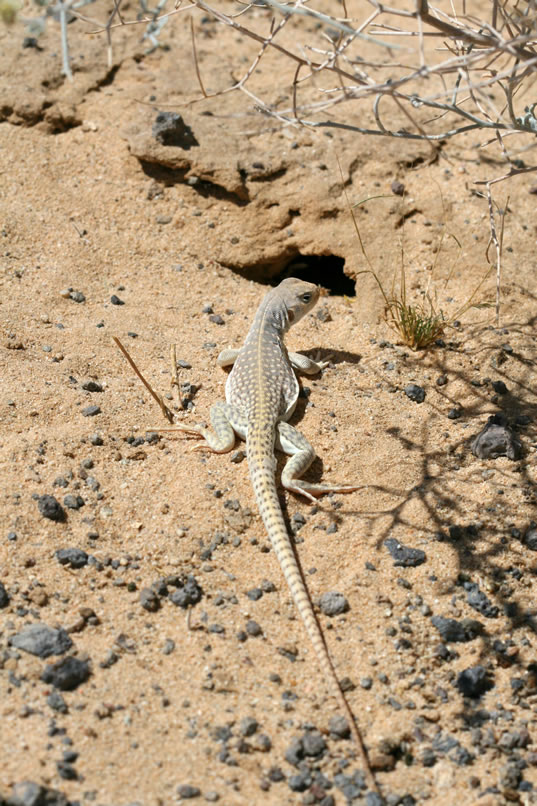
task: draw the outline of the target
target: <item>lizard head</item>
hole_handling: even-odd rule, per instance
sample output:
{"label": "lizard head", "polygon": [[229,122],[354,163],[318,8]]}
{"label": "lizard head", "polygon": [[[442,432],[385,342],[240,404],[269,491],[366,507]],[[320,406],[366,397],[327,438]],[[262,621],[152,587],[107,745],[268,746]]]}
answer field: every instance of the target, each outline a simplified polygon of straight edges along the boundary
{"label": "lizard head", "polygon": [[317,285],[294,278],[287,278],[280,283],[274,290],[287,315],[288,327],[294,324],[313,308],[319,299],[320,289]]}

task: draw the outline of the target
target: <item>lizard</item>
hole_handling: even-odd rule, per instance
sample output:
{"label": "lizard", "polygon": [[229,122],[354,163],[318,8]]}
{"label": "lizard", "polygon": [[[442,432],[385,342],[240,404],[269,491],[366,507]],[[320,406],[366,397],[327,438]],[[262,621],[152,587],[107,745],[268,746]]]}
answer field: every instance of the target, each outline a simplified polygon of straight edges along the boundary
{"label": "lizard", "polygon": [[327,362],[318,363],[301,354],[288,352],[284,343],[285,333],[315,306],[320,296],[319,286],[294,278],[287,278],[264,296],[241,349],[225,349],[219,355],[217,361],[221,367],[233,365],[226,383],[226,402],[215,402],[210,411],[211,429],[201,425],[177,424],[174,429],[202,436],[204,441],[193,446],[192,450],[208,449],[219,454],[233,450],[237,435],[246,441],[246,450],[250,476],[259,512],[293,598],[294,603],[303,622],[323,673],[347,719],[352,736],[357,746],[369,787],[378,790],[356,720],[341,687],[302,575],[284,519],[278,496],[275,477],[276,465],[275,448],[290,456],[280,476],[283,487],[310,500],[329,492],[347,493],[357,490],[357,486],[314,484],[300,479],[316,457],[314,449],[303,435],[287,422],[296,408],[300,387],[294,370],[314,375],[327,366]]}

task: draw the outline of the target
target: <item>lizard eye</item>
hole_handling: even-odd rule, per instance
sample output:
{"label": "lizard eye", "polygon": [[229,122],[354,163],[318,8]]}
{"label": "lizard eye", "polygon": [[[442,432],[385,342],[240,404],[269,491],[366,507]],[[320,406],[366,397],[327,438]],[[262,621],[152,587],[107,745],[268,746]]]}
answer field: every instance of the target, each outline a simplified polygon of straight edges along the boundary
{"label": "lizard eye", "polygon": [[312,294],[309,292],[307,292],[301,295],[301,297],[302,301],[305,303],[309,303],[310,300],[311,302]]}

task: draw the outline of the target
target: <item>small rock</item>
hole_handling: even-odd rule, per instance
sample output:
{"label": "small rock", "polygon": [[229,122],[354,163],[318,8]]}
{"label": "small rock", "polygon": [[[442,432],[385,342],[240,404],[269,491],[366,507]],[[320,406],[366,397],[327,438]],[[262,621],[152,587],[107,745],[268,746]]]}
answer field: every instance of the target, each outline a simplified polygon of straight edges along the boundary
{"label": "small rock", "polygon": [[160,600],[156,592],[152,589],[147,587],[142,589],[139,596],[139,600],[141,605],[146,611],[151,612],[155,612],[159,610],[160,606]]}
{"label": "small rock", "polygon": [[46,658],[52,655],[61,655],[67,651],[72,647],[73,643],[66,631],[62,628],[58,629],[54,629],[43,623],[35,623],[27,626],[8,640],[9,644],[24,651],[42,658]]}
{"label": "small rock", "polygon": [[404,391],[407,397],[414,402],[421,403],[425,400],[426,394],[425,390],[421,387],[415,384],[409,384],[405,387]]}
{"label": "small rock", "polygon": [[47,703],[51,709],[59,713],[65,714],[68,712],[68,708],[67,704],[62,696],[59,691],[54,690],[47,696]]}
{"label": "small rock", "polygon": [[246,624],[246,632],[249,636],[253,637],[257,637],[262,635],[262,629],[256,621],[249,619]]}
{"label": "small rock", "polygon": [[73,301],[80,304],[80,303],[84,303],[86,301],[86,297],[85,296],[82,292],[78,291],[71,290],[68,294],[68,297]]}
{"label": "small rock", "polygon": [[192,575],[188,575],[186,580],[179,580],[180,587],[169,596],[170,601],[174,604],[184,609],[199,602],[202,598],[203,592],[196,580]]}
{"label": "small rock", "polygon": [[64,497],[63,502],[64,506],[70,509],[78,510],[86,504],[82,496],[73,494],[68,494]]}
{"label": "small rock", "polygon": [[110,297],[110,301],[112,305],[118,306],[125,305],[124,301],[114,294]]}
{"label": "small rock", "polygon": [[101,409],[99,406],[95,405],[91,405],[82,409],[82,415],[85,417],[92,417],[97,415],[101,413]]}
{"label": "small rock", "polygon": [[522,447],[520,441],[515,433],[510,426],[505,415],[499,413],[489,417],[485,426],[482,430],[473,440],[471,444],[472,453],[478,458],[483,459],[495,459],[501,456],[505,456],[514,461],[520,458],[522,454]]}
{"label": "small rock", "polygon": [[51,665],[47,665],[41,676],[42,681],[55,687],[63,691],[71,691],[75,689],[89,678],[91,673],[89,663],[71,656],[61,660],[56,663]]}
{"label": "small rock", "polygon": [[219,325],[224,325],[225,321],[221,315],[217,314],[212,314],[209,316],[209,320],[213,323]]}
{"label": "small rock", "polygon": [[13,785],[12,793],[7,802],[8,806],[70,806],[66,797],[60,792],[29,781],[24,781]]}
{"label": "small rock", "polygon": [[62,522],[66,519],[66,515],[65,511],[55,497],[47,494],[38,497],[38,508],[41,515],[46,518],[56,522]]}
{"label": "small rock", "polygon": [[384,542],[384,544],[394,559],[394,567],[400,566],[403,567],[416,567],[426,561],[426,555],[424,551],[404,546],[404,545],[394,538],[387,538]]}
{"label": "small rock", "polygon": [[103,386],[99,383],[91,379],[82,382],[81,387],[83,390],[91,392],[96,392],[100,393],[103,392]]}
{"label": "small rock", "polygon": [[0,584],[0,609],[5,608],[9,604],[10,598],[4,585],[1,581]]}
{"label": "small rock", "polygon": [[508,390],[507,386],[506,385],[503,381],[499,380],[497,381],[493,381],[492,383],[492,387],[495,393],[500,394],[498,395],[503,395],[507,394]]}
{"label": "small rock", "polygon": [[179,797],[183,799],[190,799],[199,797],[202,791],[197,787],[186,784],[178,786],[177,791]]}
{"label": "small rock", "polygon": [[453,408],[448,412],[447,417],[452,420],[453,420],[461,418],[462,414],[462,410],[459,408]]}
{"label": "small rock", "polygon": [[467,601],[470,606],[487,618],[495,618],[499,615],[499,610],[498,606],[492,604],[490,600],[483,591],[481,591],[477,583],[465,582],[463,586],[467,594]]}
{"label": "small rock", "polygon": [[494,683],[490,679],[486,669],[482,666],[477,666],[468,668],[459,673],[456,680],[456,686],[463,696],[473,698],[477,698],[493,687]]}
{"label": "small rock", "polygon": [[168,146],[176,146],[188,151],[193,146],[199,145],[197,140],[191,128],[184,121],[183,117],[178,113],[167,111],[159,111],[152,126],[152,133],[154,138],[163,145]]}
{"label": "small rock", "polygon": [[322,735],[317,731],[307,731],[302,738],[302,743],[304,755],[308,757],[313,757],[317,758],[322,756],[327,750],[327,745]]}
{"label": "small rock", "polygon": [[523,542],[528,549],[532,551],[537,551],[537,523],[532,521],[524,535]]}
{"label": "small rock", "polygon": [[438,631],[445,642],[466,642],[470,641],[483,632],[482,625],[476,620],[466,619],[461,622],[451,618],[447,618],[440,616],[432,616],[431,621]]}
{"label": "small rock", "polygon": [[346,717],[339,715],[335,715],[337,716],[332,716],[329,720],[329,729],[331,734],[338,738],[347,739],[350,735],[350,730]]}
{"label": "small rock", "polygon": [[391,184],[391,190],[394,195],[403,196],[405,192],[405,185],[398,180],[394,180]]}
{"label": "small rock", "polygon": [[252,717],[244,717],[239,724],[239,731],[242,736],[247,737],[251,736],[256,733],[258,727],[258,723],[256,719]]}
{"label": "small rock", "polygon": [[69,565],[71,568],[76,569],[84,567],[88,562],[89,558],[87,553],[81,549],[77,548],[66,548],[64,549],[60,549],[55,552],[55,555],[59,563],[63,565]]}
{"label": "small rock", "polygon": [[319,608],[324,615],[331,617],[341,614],[349,610],[349,605],[347,600],[344,595],[338,592],[327,592],[320,597],[319,602]]}

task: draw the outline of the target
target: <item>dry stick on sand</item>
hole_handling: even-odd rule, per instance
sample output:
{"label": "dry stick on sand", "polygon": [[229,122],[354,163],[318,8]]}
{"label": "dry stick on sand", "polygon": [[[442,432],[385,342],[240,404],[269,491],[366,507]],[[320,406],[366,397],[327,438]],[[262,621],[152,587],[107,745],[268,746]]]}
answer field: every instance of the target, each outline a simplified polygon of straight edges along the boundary
{"label": "dry stick on sand", "polygon": [[[165,418],[166,418],[170,424],[175,422],[175,418],[173,413],[165,403],[163,399],[151,386],[146,380],[138,368],[128,352],[117,337],[113,336],[112,338],[129,363],[135,373],[158,404]],[[177,381],[177,370],[176,370],[171,382]]]}

